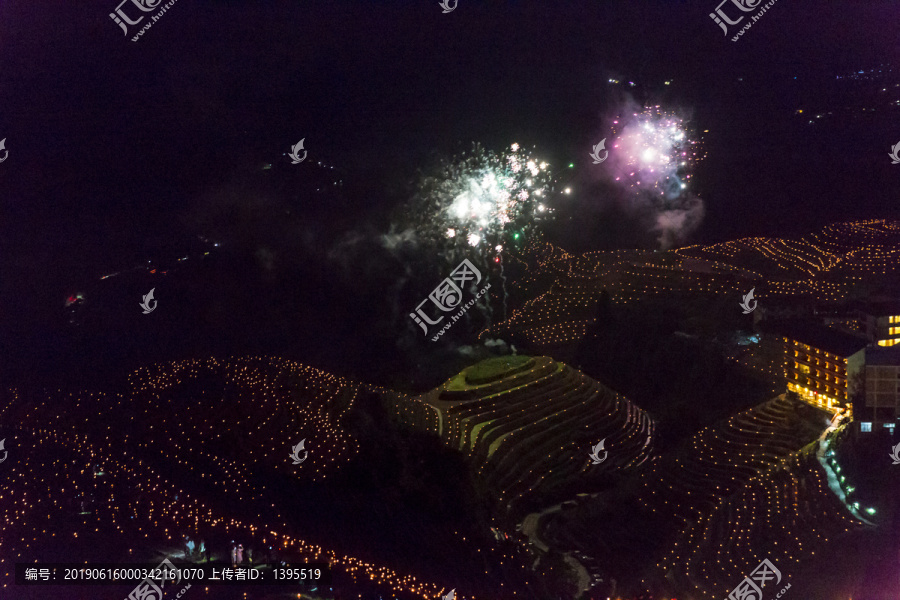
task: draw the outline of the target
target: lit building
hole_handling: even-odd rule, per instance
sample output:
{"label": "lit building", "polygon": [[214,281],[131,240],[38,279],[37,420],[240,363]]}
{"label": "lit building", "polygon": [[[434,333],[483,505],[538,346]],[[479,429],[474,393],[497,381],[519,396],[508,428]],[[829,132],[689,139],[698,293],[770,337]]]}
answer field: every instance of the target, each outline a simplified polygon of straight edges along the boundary
{"label": "lit building", "polygon": [[852,397],[849,382],[861,373],[865,364],[865,351],[868,344],[868,339],[818,324],[797,322],[783,323],[773,324],[774,340],[780,341],[785,360],[785,372],[788,390],[795,392],[804,400],[821,408],[835,412],[843,408],[852,413],[851,401]]}
{"label": "lit building", "polygon": [[857,431],[865,433],[885,428],[893,432],[900,417],[900,346],[894,348],[884,347],[892,344],[881,344],[885,339],[876,327],[883,319],[893,328],[891,319],[877,318],[859,319],[860,331],[868,333],[867,337],[827,325],[819,321],[768,321],[760,324],[764,342],[774,352],[773,356],[782,355],[787,388],[812,405],[833,412],[844,411],[856,424]]}
{"label": "lit building", "polygon": [[900,414],[900,348],[886,348],[873,346],[866,349],[864,377],[860,377],[855,386],[851,385],[851,396],[854,406],[855,419],[859,422],[860,432],[871,432],[883,427],[893,432]]}
{"label": "lit building", "polygon": [[894,302],[881,302],[870,304],[858,311],[860,327],[869,339],[883,347],[888,347],[900,344],[900,303]]}

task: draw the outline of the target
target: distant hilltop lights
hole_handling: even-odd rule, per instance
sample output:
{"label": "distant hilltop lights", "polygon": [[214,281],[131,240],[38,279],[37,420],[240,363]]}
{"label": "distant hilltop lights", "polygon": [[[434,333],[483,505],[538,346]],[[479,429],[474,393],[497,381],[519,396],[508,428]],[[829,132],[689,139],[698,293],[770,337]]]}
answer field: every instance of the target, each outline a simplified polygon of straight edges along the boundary
{"label": "distant hilltop lights", "polygon": [[843,76],[838,75],[834,78],[839,79],[845,79],[862,80],[873,79],[877,76],[886,73],[890,73],[894,72],[893,68],[889,65],[879,65],[878,67],[865,70],[860,70]]}
{"label": "distant hilltop lights", "polygon": [[[834,118],[856,118],[860,113],[867,117],[872,113],[895,110],[900,104],[900,73],[888,65],[880,65],[879,67],[857,71],[847,74],[835,75],[832,93],[849,95],[852,101],[836,104],[830,103],[824,106],[820,104],[806,109],[796,109],[794,115],[808,114],[807,125],[819,125],[830,121]],[[870,90],[873,84],[878,85],[877,90]]]}
{"label": "distant hilltop lights", "polygon": [[[334,170],[336,167],[321,161],[305,163],[306,151],[302,146],[305,138],[292,147],[290,153],[286,152],[282,154],[292,160],[289,164],[294,165],[303,163],[327,170]],[[329,182],[316,181],[321,185],[314,190],[320,192],[326,191],[335,187],[343,187],[343,179],[334,179]],[[277,167],[271,163],[262,163],[261,170],[268,171],[276,171]],[[320,186],[324,183],[324,187]]]}
{"label": "distant hilltop lights", "polygon": [[[622,83],[620,79],[609,78],[607,83],[614,84],[618,84]],[[663,85],[668,86],[670,85],[675,81],[672,79],[663,81]],[[638,84],[632,81],[627,81],[629,87],[634,87]]]}
{"label": "distant hilltop lights", "polygon": [[[106,274],[99,277],[99,280],[105,280],[119,275],[137,270],[146,270],[150,273],[164,275],[168,273],[170,269],[161,269],[158,267],[153,267],[154,261],[149,259],[144,264],[129,269],[125,269],[115,272]],[[197,235],[198,239],[207,244],[211,244],[215,248],[221,247],[219,242],[212,242],[207,238],[201,235]],[[190,256],[184,256],[177,259],[175,264],[182,263],[189,260]],[[204,251],[200,257],[209,255],[209,251]]]}
{"label": "distant hilltop lights", "polygon": [[[332,165],[324,164],[320,161],[314,164],[326,169],[332,169],[336,168]],[[271,170],[273,167],[273,163],[263,163],[262,170]],[[285,156],[288,156],[288,153],[284,153]]]}

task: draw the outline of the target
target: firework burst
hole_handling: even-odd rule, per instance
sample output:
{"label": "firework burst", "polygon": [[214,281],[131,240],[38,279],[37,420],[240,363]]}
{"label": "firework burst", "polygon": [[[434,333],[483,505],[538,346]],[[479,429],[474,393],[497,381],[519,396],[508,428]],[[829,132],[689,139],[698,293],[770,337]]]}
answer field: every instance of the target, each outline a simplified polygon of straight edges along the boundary
{"label": "firework burst", "polygon": [[625,197],[632,209],[649,217],[650,227],[659,234],[658,241],[664,249],[684,240],[701,222],[705,210],[703,203],[690,189],[691,172],[695,164],[702,159],[700,144],[690,137],[682,119],[674,114],[665,112],[657,105],[613,121],[615,137],[605,165],[605,177],[609,177],[626,192]]}
{"label": "firework burst", "polygon": [[699,149],[696,141],[690,140],[681,118],[661,111],[658,105],[626,118],[618,118],[613,123],[618,131],[610,154],[613,159],[611,166],[618,172],[614,179],[621,184],[640,192],[649,192],[665,200],[674,200],[689,193],[690,170],[698,159]]}
{"label": "firework burst", "polygon": [[491,252],[501,253],[505,245],[523,237],[539,221],[550,216],[552,212],[547,203],[552,190],[549,164],[533,157],[517,144],[512,144],[507,151],[497,154],[485,151],[477,145],[468,153],[442,164],[437,175],[423,178],[408,216],[412,218],[416,230],[422,237],[443,247],[450,246],[470,253],[474,248],[482,257]]}

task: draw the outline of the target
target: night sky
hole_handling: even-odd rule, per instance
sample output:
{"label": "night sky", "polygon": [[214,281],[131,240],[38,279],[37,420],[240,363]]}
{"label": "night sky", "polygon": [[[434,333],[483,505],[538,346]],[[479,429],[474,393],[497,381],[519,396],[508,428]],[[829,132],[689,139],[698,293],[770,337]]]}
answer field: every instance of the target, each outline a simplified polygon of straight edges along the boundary
{"label": "night sky", "polygon": [[[743,236],[803,233],[840,219],[895,218],[900,166],[891,165],[887,153],[900,138],[900,109],[888,110],[879,89],[900,81],[900,70],[870,83],[837,85],[837,76],[897,64],[896,4],[891,2],[811,3],[780,0],[735,44],[709,18],[716,1],[471,2],[460,0],[455,11],[443,15],[437,2],[252,2],[179,0],[135,43],[121,29],[109,18],[116,2],[10,1],[0,6],[0,133],[10,157],[0,165],[0,308],[4,322],[17,321],[59,304],[74,284],[161,254],[174,253],[203,231],[198,226],[222,197],[234,192],[265,163],[290,165],[284,153],[302,137],[311,160],[332,164],[347,182],[346,192],[324,204],[290,192],[301,170],[267,191],[295,210],[299,253],[316,246],[322,254],[346,233],[363,228],[386,231],[412,180],[435,160],[476,142],[497,150],[514,141],[532,147],[555,164],[588,165],[590,146],[609,134],[609,120],[624,96],[678,110],[703,137],[707,158],[696,168],[694,190],[707,206],[703,224],[686,242],[715,242]],[[599,249],[613,245],[617,223],[584,221],[575,222],[572,237]],[[569,209],[591,215],[602,200],[578,193]],[[794,112],[801,107],[805,114],[835,110],[829,121],[811,126]],[[839,112],[850,106],[875,106],[876,112]],[[555,243],[566,246],[566,227],[556,227]],[[610,78],[635,82],[635,87],[610,86]],[[887,95],[900,99],[900,88],[888,88]]]}
{"label": "night sky", "polygon": [[[757,447],[740,420],[715,443],[686,446],[689,434],[767,399],[776,391],[733,356],[748,357],[751,321],[767,311],[831,299],[866,299],[893,288],[892,248],[886,246],[832,271],[803,268],[806,245],[785,245],[758,271],[770,246],[754,242],[735,265],[709,265],[720,254],[697,252],[682,263],[657,250],[757,236],[787,237],[813,234],[833,222],[900,218],[900,167],[887,156],[900,141],[900,2],[779,0],[735,43],[731,39],[748,20],[724,33],[709,16],[723,0],[461,0],[445,15],[437,0],[177,0],[136,42],[131,40],[159,10],[141,14],[134,3],[170,0],[127,0],[122,10],[145,19],[124,32],[109,16],[123,0],[0,0],[0,137],[9,156],[0,163],[0,386],[17,404],[0,425],[10,456],[32,439],[26,490],[50,489],[54,508],[76,500],[56,492],[82,455],[68,458],[69,472],[53,453],[89,434],[97,444],[123,420],[152,414],[156,427],[123,426],[122,455],[150,465],[176,460],[172,484],[239,465],[250,468],[282,439],[242,436],[259,419],[281,429],[308,422],[310,449],[357,438],[358,458],[323,463],[351,467],[295,502],[276,469],[261,468],[247,484],[265,490],[249,503],[200,481],[197,495],[230,505],[224,515],[284,505],[299,516],[296,526],[366,560],[377,559],[448,583],[456,564],[493,567],[470,540],[497,497],[524,514],[566,498],[570,461],[540,489],[510,468],[520,460],[504,446],[494,467],[478,469],[519,495],[482,498],[469,492],[463,454],[441,447],[425,428],[411,434],[386,410],[395,390],[413,395],[435,388],[488,354],[544,354],[573,367],[529,366],[547,402],[527,388],[502,425],[491,408],[472,431],[457,426],[487,458],[514,433],[534,474],[556,438],[523,432],[534,406],[534,430],[565,429],[565,450],[596,444],[594,425],[632,427],[627,443],[672,461],[615,458],[612,464],[662,470],[686,457],[729,448],[710,480],[734,457],[744,476],[789,447],[781,440]],[[602,577],[636,587],[643,563],[694,514],[693,496],[660,479],[659,499],[687,516],[634,501],[646,484],[617,474],[593,486],[583,514],[560,509],[547,530],[564,545],[569,532],[590,534]],[[439,170],[476,144],[492,152],[517,151],[514,142],[551,164],[555,187],[544,196],[552,218],[523,225],[498,218],[477,244],[434,218],[417,192],[436,189],[453,200],[476,178]],[[616,116],[655,105],[678,116],[703,155],[689,179],[693,223],[673,242],[655,229],[658,207],[612,182]],[[779,514],[764,542],[790,540],[777,532],[804,532],[816,548],[790,577],[840,594],[868,578],[883,587],[898,555],[884,529],[816,546],[839,517],[835,503]],[[729,553],[744,525],[806,498],[836,500],[811,484],[824,481],[805,437],[823,417],[783,418],[796,444],[784,477],[807,472],[807,491],[761,471],[715,505]],[[409,317],[470,256],[493,289],[434,344]],[[229,368],[194,377],[184,360],[233,365],[272,358],[300,367],[264,367],[252,393]],[[868,455],[862,445],[836,449],[853,458],[847,477],[887,460],[887,445]],[[889,489],[879,473],[861,483],[856,498]],[[745,290],[758,295],[762,312],[737,314]],[[294,408],[326,388],[321,406],[294,417]],[[612,160],[592,165],[590,150],[603,138]],[[302,138],[309,158],[293,166],[286,153]],[[505,585],[506,565],[488,574],[477,585]],[[355,397],[337,378],[379,386]],[[159,308],[144,314],[138,303],[153,288]],[[168,398],[145,381],[169,381],[179,380]],[[647,250],[584,259],[583,253],[624,249]],[[731,531],[724,527],[742,501],[748,508]],[[446,508],[464,527],[436,522]],[[321,424],[326,404],[341,427]],[[758,494],[768,476],[778,494]],[[266,401],[288,412],[262,415]],[[442,177],[460,186],[427,188]],[[644,430],[644,410],[660,429]],[[853,245],[872,240],[854,229]],[[59,508],[66,525],[80,520]],[[777,435],[760,424],[757,438]],[[469,399],[470,390],[439,400]]]}

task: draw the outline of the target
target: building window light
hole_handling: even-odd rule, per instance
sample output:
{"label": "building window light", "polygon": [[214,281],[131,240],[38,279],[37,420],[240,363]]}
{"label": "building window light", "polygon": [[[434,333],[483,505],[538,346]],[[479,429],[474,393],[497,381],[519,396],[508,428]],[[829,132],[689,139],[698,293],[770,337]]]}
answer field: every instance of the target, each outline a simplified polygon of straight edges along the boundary
{"label": "building window light", "polygon": [[860,431],[863,432],[871,432],[872,428],[872,423],[870,422],[861,422],[860,425]]}

